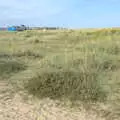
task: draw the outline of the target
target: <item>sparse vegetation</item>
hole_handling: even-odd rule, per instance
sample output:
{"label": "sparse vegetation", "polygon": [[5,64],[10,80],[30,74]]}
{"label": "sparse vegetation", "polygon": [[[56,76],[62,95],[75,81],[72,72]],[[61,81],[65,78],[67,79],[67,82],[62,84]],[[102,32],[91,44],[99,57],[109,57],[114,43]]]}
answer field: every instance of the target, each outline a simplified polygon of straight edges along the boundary
{"label": "sparse vegetation", "polygon": [[[28,31],[17,33],[0,32],[0,76],[6,75],[10,76],[5,79],[12,79],[16,80],[16,84],[18,87],[17,80],[22,83],[24,90],[33,95],[39,98],[44,98],[48,97],[54,100],[55,99],[61,100],[62,99],[66,100],[67,99],[74,101],[79,101],[104,102],[107,104],[111,105],[111,109],[115,109],[113,110],[116,111],[116,107],[120,104],[120,74],[119,76],[120,70],[120,29],[104,29],[100,30],[74,30],[70,31],[64,30],[57,30],[51,31],[49,30],[44,32],[39,30],[40,31]],[[12,73],[12,78],[10,74],[10,73]],[[21,71],[19,75],[19,71]]]}

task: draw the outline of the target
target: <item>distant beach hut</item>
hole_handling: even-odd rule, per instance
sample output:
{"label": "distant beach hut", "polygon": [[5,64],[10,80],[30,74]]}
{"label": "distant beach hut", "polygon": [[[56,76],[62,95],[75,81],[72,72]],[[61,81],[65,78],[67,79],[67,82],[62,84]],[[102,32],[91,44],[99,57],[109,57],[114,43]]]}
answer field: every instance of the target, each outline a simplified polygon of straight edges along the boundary
{"label": "distant beach hut", "polygon": [[22,26],[12,26],[8,27],[8,31],[23,31],[29,29],[24,25],[20,25]]}
{"label": "distant beach hut", "polygon": [[13,27],[8,27],[8,31],[17,31],[16,27],[12,26]]}

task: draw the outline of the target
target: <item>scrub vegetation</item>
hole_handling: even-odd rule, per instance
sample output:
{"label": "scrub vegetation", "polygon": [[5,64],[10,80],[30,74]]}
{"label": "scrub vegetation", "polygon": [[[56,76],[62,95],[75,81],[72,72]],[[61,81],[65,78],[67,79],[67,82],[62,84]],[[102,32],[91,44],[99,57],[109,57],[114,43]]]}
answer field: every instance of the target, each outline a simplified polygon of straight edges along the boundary
{"label": "scrub vegetation", "polygon": [[18,88],[39,99],[49,98],[53,100],[58,100],[63,101],[68,100],[74,103],[79,102],[77,101],[88,103],[104,103],[106,106],[109,105],[116,116],[120,116],[120,100],[120,29],[96,29],[74,30],[50,30],[44,31],[40,30],[36,30],[20,32],[0,32],[0,78],[10,82],[16,86],[15,89]]}

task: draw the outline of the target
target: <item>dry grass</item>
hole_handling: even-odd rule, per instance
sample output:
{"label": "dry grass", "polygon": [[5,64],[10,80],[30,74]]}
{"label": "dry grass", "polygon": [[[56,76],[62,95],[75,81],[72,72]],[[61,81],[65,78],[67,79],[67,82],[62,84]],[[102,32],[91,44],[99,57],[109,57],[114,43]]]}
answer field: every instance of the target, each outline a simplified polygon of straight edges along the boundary
{"label": "dry grass", "polygon": [[[5,78],[12,81],[11,82],[16,84],[17,88],[21,88],[33,95],[39,98],[44,98],[48,97],[54,100],[54,99],[61,100],[61,99],[68,100],[80,101],[103,102],[107,107],[107,105],[111,106],[111,110],[114,110],[114,114],[119,115],[120,97],[120,82],[119,78],[120,66],[120,29],[103,29],[101,30],[83,30],[61,31],[63,30],[55,31],[45,31],[47,32],[39,31],[29,31],[12,33],[6,32],[0,32],[0,66],[2,66],[0,69],[0,74],[4,73],[4,77],[9,76]],[[7,74],[11,72],[13,74]]]}

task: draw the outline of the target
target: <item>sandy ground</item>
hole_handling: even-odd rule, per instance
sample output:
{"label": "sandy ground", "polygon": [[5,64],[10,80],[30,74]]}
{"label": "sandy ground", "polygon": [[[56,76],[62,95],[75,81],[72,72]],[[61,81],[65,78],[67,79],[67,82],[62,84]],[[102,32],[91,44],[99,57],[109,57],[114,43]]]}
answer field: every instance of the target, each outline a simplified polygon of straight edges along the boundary
{"label": "sandy ground", "polygon": [[95,112],[86,112],[84,109],[73,111],[69,109],[62,107],[58,105],[54,101],[47,99],[35,102],[35,100],[33,103],[32,99],[28,99],[25,101],[21,95],[16,93],[16,95],[12,89],[12,85],[11,87],[8,83],[1,81],[0,82],[0,120],[104,120],[104,118],[102,118],[94,113]]}

